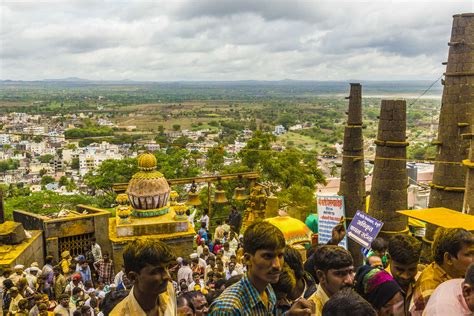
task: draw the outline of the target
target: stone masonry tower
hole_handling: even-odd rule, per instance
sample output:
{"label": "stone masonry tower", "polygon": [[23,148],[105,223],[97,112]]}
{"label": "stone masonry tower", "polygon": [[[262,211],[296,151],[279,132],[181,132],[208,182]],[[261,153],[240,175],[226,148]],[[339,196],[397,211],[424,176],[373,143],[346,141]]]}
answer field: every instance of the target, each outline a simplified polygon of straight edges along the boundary
{"label": "stone masonry tower", "polygon": [[371,195],[371,199],[369,207],[369,215],[378,219],[384,222],[381,233],[382,237],[407,231],[407,218],[400,214],[396,213],[397,210],[407,210],[407,181],[406,158],[406,146],[408,146],[408,142],[406,142],[406,102],[402,100],[382,100],[376,144],[377,145],[372,183]]}
{"label": "stone masonry tower", "polygon": [[[341,172],[341,180],[338,194],[344,196],[346,216],[348,225],[358,210],[365,211],[365,185],[364,162],[363,137],[362,132],[362,122],[361,85],[358,83],[351,83],[350,86],[349,104],[347,125],[345,126],[344,137],[343,158]],[[360,250],[360,246],[351,239],[348,239],[349,245],[349,249],[357,266],[362,265],[362,254]]]}
{"label": "stone masonry tower", "polygon": [[[474,107],[474,13],[454,15],[451,40],[448,44],[449,48],[447,66],[445,76],[438,132],[438,138],[434,143],[438,148],[435,165],[429,203],[429,207],[444,207],[459,211],[462,211],[465,187],[466,172],[461,163],[468,155],[469,142],[467,138],[462,138],[461,134],[469,134],[471,130],[469,119]],[[432,240],[434,229],[433,225],[428,225],[426,235],[427,240]]]}
{"label": "stone masonry tower", "polygon": [[464,139],[470,139],[469,159],[464,160],[463,163],[467,170],[466,182],[463,207],[463,212],[474,216],[474,111],[471,111],[470,115],[470,119],[471,133],[462,135]]}

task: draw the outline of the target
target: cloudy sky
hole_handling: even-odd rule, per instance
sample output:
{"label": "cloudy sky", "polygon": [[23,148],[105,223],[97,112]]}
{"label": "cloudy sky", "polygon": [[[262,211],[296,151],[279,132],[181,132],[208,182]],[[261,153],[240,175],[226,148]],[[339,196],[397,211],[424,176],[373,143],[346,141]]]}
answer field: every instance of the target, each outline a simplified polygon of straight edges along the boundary
{"label": "cloudy sky", "polygon": [[0,79],[29,80],[74,77],[98,80],[119,80],[123,79],[157,81],[190,80],[279,80],[283,79],[322,80],[374,79],[381,80],[408,79],[435,79],[441,75],[444,69],[440,62],[446,61],[453,14],[474,12],[474,0],[385,1],[253,0],[210,0],[130,1],[121,0],[99,1],[90,0],[62,1],[21,0],[11,1],[0,0]]}

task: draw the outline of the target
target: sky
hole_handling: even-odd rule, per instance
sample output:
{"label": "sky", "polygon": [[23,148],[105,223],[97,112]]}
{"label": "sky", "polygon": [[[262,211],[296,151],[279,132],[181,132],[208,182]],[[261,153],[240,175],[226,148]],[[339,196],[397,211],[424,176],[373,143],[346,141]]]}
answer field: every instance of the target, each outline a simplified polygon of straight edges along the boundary
{"label": "sky", "polygon": [[447,60],[448,46],[454,14],[474,12],[474,0],[348,1],[293,0],[289,1],[269,0],[211,0],[129,1],[121,0],[99,1],[95,0],[59,1],[23,0],[9,1],[0,0],[0,80],[34,80],[76,77],[94,80],[172,81],[271,80],[291,79],[296,80],[436,80],[446,68],[441,63]]}

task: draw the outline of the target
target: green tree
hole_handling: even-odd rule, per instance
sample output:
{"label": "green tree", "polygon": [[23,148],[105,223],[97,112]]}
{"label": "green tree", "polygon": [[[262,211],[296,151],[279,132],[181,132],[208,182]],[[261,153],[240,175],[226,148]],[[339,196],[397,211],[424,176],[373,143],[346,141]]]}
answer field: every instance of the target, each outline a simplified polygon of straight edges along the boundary
{"label": "green tree", "polygon": [[54,156],[50,154],[45,154],[47,155],[43,155],[39,157],[39,161],[42,163],[49,163],[54,157]]}
{"label": "green tree", "polygon": [[72,158],[71,163],[71,168],[75,170],[79,170],[80,165],[79,158]]}
{"label": "green tree", "polygon": [[41,143],[43,140],[43,136],[39,135],[37,135],[33,137],[33,141],[36,143]]}
{"label": "green tree", "polygon": [[248,167],[253,170],[257,170],[262,161],[266,161],[270,156],[271,147],[271,143],[275,140],[275,136],[271,134],[260,131],[256,131],[251,139],[247,143],[247,144],[239,154],[242,160],[242,163]]}
{"label": "green tree", "polygon": [[59,184],[60,187],[65,186],[67,186],[69,182],[67,177],[66,176],[62,176],[59,180],[58,184]]}
{"label": "green tree", "polygon": [[104,160],[97,169],[92,172],[87,173],[84,177],[84,180],[87,186],[94,192],[101,190],[110,197],[114,195],[112,188],[113,183],[127,183],[135,173],[139,171],[136,158],[126,158],[121,160]]}
{"label": "green tree", "polygon": [[41,182],[40,182],[42,186],[45,186],[50,183],[53,183],[55,180],[52,176],[44,175],[41,180]]}
{"label": "green tree", "polygon": [[178,124],[174,124],[172,127],[174,131],[179,131],[181,128],[182,127]]}
{"label": "green tree", "polygon": [[0,172],[5,172],[9,170],[14,170],[18,169],[19,165],[19,161],[15,159],[9,159],[11,158],[4,160],[0,160]]}
{"label": "green tree", "polygon": [[205,165],[206,169],[211,172],[221,171],[224,165],[224,148],[221,146],[216,146],[212,148],[210,148],[207,152],[207,157]]}

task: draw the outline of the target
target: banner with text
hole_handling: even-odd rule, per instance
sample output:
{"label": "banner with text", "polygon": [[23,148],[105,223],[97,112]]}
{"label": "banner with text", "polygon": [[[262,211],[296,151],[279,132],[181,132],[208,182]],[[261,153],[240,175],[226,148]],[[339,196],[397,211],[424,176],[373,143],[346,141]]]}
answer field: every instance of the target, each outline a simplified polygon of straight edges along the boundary
{"label": "banner with text", "polygon": [[[318,221],[318,244],[325,244],[331,239],[332,235],[332,230],[340,221],[341,217],[345,217],[344,199],[343,196],[318,196],[317,199]],[[347,249],[347,239],[345,236],[339,245]]]}
{"label": "banner with text", "polygon": [[347,236],[365,248],[369,249],[373,241],[377,236],[383,225],[383,222],[379,221],[363,212],[359,211],[358,210],[347,229]]}

